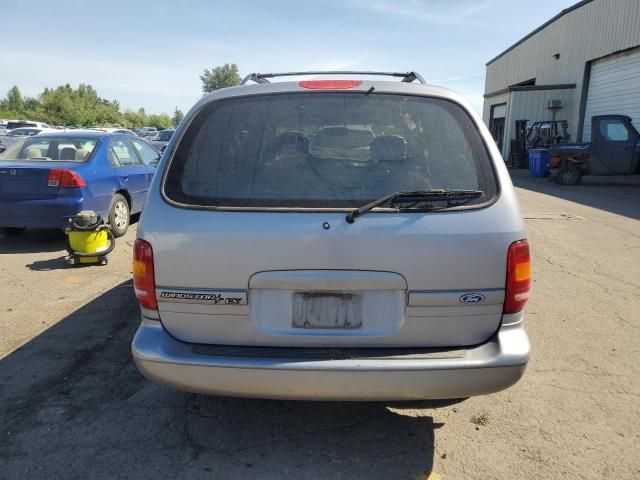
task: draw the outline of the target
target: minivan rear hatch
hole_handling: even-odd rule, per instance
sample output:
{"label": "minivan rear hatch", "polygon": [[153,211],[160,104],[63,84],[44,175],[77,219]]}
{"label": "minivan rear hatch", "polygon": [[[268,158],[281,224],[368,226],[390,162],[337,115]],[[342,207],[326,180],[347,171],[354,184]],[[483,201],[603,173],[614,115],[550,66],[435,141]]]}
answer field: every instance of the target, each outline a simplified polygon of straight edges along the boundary
{"label": "minivan rear hatch", "polygon": [[[429,347],[478,344],[491,336],[501,324],[507,251],[516,234],[512,225],[499,219],[514,216],[509,204],[499,201],[499,190],[493,166],[476,124],[463,107],[445,98],[382,92],[365,82],[355,90],[311,92],[300,89],[285,93],[252,95],[209,102],[192,115],[188,128],[178,137],[162,179],[163,202],[150,202],[145,213],[141,235],[152,245],[160,318],[170,334],[189,342],[237,345],[347,347]],[[396,191],[475,191],[480,193],[451,201],[450,197],[385,202],[350,223],[346,216],[355,209]]]}

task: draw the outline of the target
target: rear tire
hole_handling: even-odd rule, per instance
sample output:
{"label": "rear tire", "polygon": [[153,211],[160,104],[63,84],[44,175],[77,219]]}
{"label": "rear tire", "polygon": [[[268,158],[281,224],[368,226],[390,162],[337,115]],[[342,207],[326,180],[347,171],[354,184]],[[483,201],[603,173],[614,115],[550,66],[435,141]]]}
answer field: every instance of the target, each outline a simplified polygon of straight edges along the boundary
{"label": "rear tire", "polygon": [[125,197],[120,194],[115,194],[112,199],[111,206],[108,215],[109,224],[114,237],[121,237],[127,232],[130,222],[130,210],[129,205]]}
{"label": "rear tire", "polygon": [[10,236],[18,236],[22,234],[26,229],[27,228],[13,227],[6,227],[1,229],[3,234]]}
{"label": "rear tire", "polygon": [[558,184],[563,185],[577,185],[581,182],[582,176],[582,172],[578,166],[572,165],[564,165],[559,168],[556,175],[555,179]]}

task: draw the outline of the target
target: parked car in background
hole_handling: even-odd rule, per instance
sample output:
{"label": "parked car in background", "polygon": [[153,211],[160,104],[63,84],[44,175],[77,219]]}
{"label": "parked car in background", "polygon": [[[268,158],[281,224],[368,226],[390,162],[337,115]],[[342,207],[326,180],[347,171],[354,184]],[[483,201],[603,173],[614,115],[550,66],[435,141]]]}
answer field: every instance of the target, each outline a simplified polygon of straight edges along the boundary
{"label": "parked car in background", "polygon": [[259,84],[222,89],[205,96],[188,113],[169,144],[151,186],[137,232],[133,268],[134,287],[143,319],[131,346],[138,368],[150,379],[178,389],[215,395],[324,400],[402,400],[456,398],[492,393],[518,382],[529,359],[529,341],[523,326],[523,310],[529,295],[531,271],[525,228],[505,163],[483,121],[467,101],[445,88],[410,83],[422,77],[413,72],[392,74],[404,81],[316,80],[270,84],[267,79],[275,75],[251,75]]}
{"label": "parked car in background", "polygon": [[91,129],[94,129],[92,130],[102,131],[110,133],[114,133],[130,135],[137,136],[132,130],[116,127],[96,127]]}
{"label": "parked car in background", "polygon": [[154,136],[158,131],[156,127],[143,127],[140,129],[139,136],[140,136],[144,138]]}
{"label": "parked car in background", "polygon": [[640,175],[640,134],[633,124],[630,116],[610,114],[591,117],[591,142],[581,143],[563,143],[552,146],[550,150],[550,165],[552,177],[561,185],[578,185],[584,175]]}
{"label": "parked car in background", "polygon": [[94,210],[108,221],[115,236],[121,236],[127,231],[131,214],[140,212],[143,208],[148,187],[160,157],[157,151],[142,139],[128,135],[84,130],[48,133],[22,139],[0,154],[0,227],[9,233],[18,234],[26,228],[66,228],[69,219],[82,210]]}
{"label": "parked car in background", "polygon": [[22,137],[33,136],[38,134],[44,131],[56,131],[50,128],[30,127],[22,127],[6,131],[4,135],[11,137]]}
{"label": "parked car in background", "polygon": [[175,129],[166,129],[157,133],[151,138],[150,142],[158,151],[163,152],[175,132]]}
{"label": "parked car in background", "polygon": [[51,127],[48,124],[40,122],[25,120],[11,120],[6,123],[6,129],[9,130],[26,127],[31,127],[43,129],[47,129]]}
{"label": "parked car in background", "polygon": [[37,135],[43,132],[56,131],[48,128],[46,129],[38,127],[21,127],[6,131],[0,137],[3,141],[4,144],[8,147],[22,138],[33,136]]}

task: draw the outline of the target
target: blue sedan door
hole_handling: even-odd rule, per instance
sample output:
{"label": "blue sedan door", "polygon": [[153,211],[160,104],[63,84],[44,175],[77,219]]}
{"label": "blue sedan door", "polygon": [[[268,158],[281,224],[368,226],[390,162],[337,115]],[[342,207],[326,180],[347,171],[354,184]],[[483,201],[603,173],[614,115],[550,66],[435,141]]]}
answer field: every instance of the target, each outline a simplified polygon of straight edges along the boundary
{"label": "blue sedan door", "polygon": [[153,178],[160,160],[160,153],[150,145],[141,139],[129,139],[134,146],[140,158],[146,167],[148,172],[148,186]]}
{"label": "blue sedan door", "polygon": [[116,139],[111,142],[109,150],[109,155],[111,163],[115,166],[119,178],[120,188],[126,190],[130,195],[132,200],[131,213],[136,213],[142,210],[148,187],[149,180],[149,172],[148,167],[144,165],[136,153],[134,147],[126,139]]}

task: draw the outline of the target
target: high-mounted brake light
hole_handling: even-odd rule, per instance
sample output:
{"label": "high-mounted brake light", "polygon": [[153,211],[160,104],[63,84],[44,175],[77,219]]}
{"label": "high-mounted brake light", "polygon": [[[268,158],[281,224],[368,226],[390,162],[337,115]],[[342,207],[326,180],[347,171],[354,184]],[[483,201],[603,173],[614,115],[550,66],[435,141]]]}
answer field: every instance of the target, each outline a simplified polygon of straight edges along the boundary
{"label": "high-mounted brake light", "polygon": [[310,80],[308,81],[299,81],[298,86],[308,89],[348,89],[357,87],[361,85],[363,81],[357,80]]}
{"label": "high-mounted brake light", "polygon": [[155,281],[153,257],[153,251],[151,245],[147,242],[140,239],[136,239],[134,244],[133,267],[133,281],[135,294],[140,305],[145,308],[155,310],[158,308],[155,290]]}
{"label": "high-mounted brake light", "polygon": [[517,313],[523,310],[526,303],[529,298],[531,279],[531,267],[529,247],[527,240],[521,240],[511,244],[508,250],[507,259],[507,273],[506,280],[505,301],[503,309],[503,314],[510,314]]}
{"label": "high-mounted brake light", "polygon": [[48,177],[48,187],[63,187],[65,188],[80,187],[86,186],[86,183],[79,174],[72,170],[66,169],[50,169]]}

